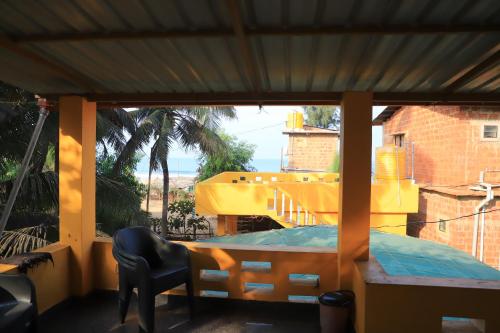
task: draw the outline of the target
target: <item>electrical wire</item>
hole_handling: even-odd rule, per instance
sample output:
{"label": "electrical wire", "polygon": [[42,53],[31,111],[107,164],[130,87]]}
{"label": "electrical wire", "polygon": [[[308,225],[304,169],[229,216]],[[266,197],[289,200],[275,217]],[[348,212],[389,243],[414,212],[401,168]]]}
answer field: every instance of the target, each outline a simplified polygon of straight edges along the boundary
{"label": "electrical wire", "polygon": [[279,123],[267,126],[256,128],[240,132],[233,134],[236,135],[240,135],[249,133],[265,129],[276,127],[284,124],[282,123],[284,122],[279,122]]}
{"label": "electrical wire", "polygon": [[453,221],[465,218],[470,217],[481,214],[492,213],[490,212],[500,211],[500,208],[495,208],[497,209],[492,209],[483,211],[481,212],[464,215],[453,218],[447,219],[441,219],[437,221],[410,221],[405,224],[395,225],[383,225],[374,227],[372,227],[376,229],[388,227],[405,227],[408,225],[413,224],[417,225],[422,224],[434,224]]}

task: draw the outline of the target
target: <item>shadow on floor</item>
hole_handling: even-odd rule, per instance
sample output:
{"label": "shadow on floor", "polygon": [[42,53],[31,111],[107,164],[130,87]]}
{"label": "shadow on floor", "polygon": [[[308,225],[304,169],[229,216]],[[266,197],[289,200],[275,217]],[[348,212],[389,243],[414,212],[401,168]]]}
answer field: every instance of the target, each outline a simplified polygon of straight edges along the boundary
{"label": "shadow on floor", "polygon": [[[162,332],[298,332],[319,332],[319,311],[317,305],[285,303],[275,303],[210,299],[197,299],[196,314],[194,321],[189,321],[189,314],[182,298],[178,297],[172,298],[168,301],[166,296],[159,295],[157,299],[157,306],[155,314],[155,332]],[[127,319],[124,324],[119,324],[117,304],[117,294],[113,292],[96,292],[84,298],[75,298],[61,303],[43,314],[40,319],[40,333],[57,333],[61,332],[78,333],[121,333],[138,332],[137,301],[135,294],[132,299]]]}

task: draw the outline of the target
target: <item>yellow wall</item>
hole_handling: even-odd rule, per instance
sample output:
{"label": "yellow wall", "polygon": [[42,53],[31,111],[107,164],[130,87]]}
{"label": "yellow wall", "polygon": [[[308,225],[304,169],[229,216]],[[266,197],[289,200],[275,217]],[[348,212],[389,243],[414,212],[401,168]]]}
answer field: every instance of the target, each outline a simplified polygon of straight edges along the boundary
{"label": "yellow wall", "polygon": [[357,305],[356,327],[358,333],[422,333],[441,333],[442,316],[484,319],[486,323],[486,333],[500,332],[500,283],[496,281],[486,281],[459,279],[442,279],[436,278],[387,276],[375,259],[371,258],[369,262],[357,263],[354,278],[354,289],[357,299]]}
{"label": "yellow wall", "polygon": [[[183,242],[190,250],[194,282],[195,295],[199,295],[201,290],[217,290],[228,291],[230,298],[237,299],[288,302],[288,295],[306,295],[317,296],[323,292],[335,289],[336,281],[336,263],[337,253],[331,248],[276,247],[268,246],[245,246],[234,244]],[[95,285],[96,289],[116,290],[118,286],[118,276],[116,262],[111,253],[112,247],[111,239],[99,238],[94,242]],[[320,286],[318,287],[292,285],[288,280],[288,273],[320,274]],[[217,269],[229,271],[229,280],[222,282],[214,282],[204,281],[199,278],[201,269]],[[241,265],[242,260],[257,261],[272,261],[272,272],[247,272],[242,270]],[[273,283],[275,287],[274,293],[262,295],[244,291],[244,282]],[[183,293],[183,290],[174,290],[173,293]]]}
{"label": "yellow wall", "polygon": [[[195,188],[196,210],[197,214],[216,215],[266,215],[269,202],[274,198],[274,188],[284,192],[312,211],[320,213],[337,213],[339,205],[339,182],[304,182],[288,181],[260,183],[241,183],[233,184],[224,180],[231,177],[222,172],[219,179],[210,179],[210,181],[198,183]],[[371,213],[418,213],[418,186],[407,180],[403,180],[399,183],[394,181],[380,182],[371,185]],[[247,178],[254,178],[253,173],[248,173]],[[238,175],[244,175],[247,173],[240,173]],[[278,201],[282,196],[278,195]]]}
{"label": "yellow wall", "polygon": [[[27,274],[34,284],[36,288],[39,314],[70,297],[70,287],[69,264],[70,250],[69,246],[58,243],[54,243],[46,247],[38,249],[34,252],[48,252],[53,256],[54,264],[50,261],[42,263],[34,268],[29,269]],[[0,273],[13,274],[17,273],[17,267],[12,265],[4,265],[0,264]]]}
{"label": "yellow wall", "polygon": [[[333,180],[337,178],[337,174],[329,174],[328,182],[318,182],[319,174],[307,174],[253,173],[222,173],[207,181],[199,183],[195,186],[196,213],[206,215],[258,215],[275,217],[275,212],[269,210],[273,207],[274,189],[278,189],[277,202],[277,209],[281,210],[281,193],[285,193],[287,198],[292,197],[294,201],[300,202],[303,211],[316,212],[318,218],[325,224],[338,224],[339,196],[339,183]],[[371,185],[371,226],[376,227],[382,225],[401,225],[406,223],[406,214],[418,212],[418,186],[407,180],[398,181],[390,181],[378,182]],[[403,235],[407,232],[405,227],[389,227],[380,230]],[[250,183],[246,182],[231,183],[231,179],[239,179],[240,176],[245,176],[247,180],[255,180],[255,177],[262,177],[263,181]],[[289,212],[289,205],[286,201],[285,212]],[[275,176],[278,182],[268,181]],[[299,181],[305,177],[309,178],[307,182]],[[355,204],[361,205],[359,198]]]}

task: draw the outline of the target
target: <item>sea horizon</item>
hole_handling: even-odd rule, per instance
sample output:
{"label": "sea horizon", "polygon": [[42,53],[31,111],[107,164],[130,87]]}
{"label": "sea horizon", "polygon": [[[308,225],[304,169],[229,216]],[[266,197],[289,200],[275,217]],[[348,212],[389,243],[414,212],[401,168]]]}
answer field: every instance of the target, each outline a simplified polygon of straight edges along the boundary
{"label": "sea horizon", "polygon": [[[196,177],[198,173],[197,170],[199,166],[198,159],[196,158],[187,158],[169,158],[168,161],[170,177]],[[251,161],[250,165],[254,167],[259,172],[280,172],[280,159],[269,159],[261,158],[263,159],[256,158]],[[137,165],[134,173],[137,178],[147,178],[149,170],[149,161],[147,157],[143,157]],[[152,173],[152,177],[155,178],[162,177],[162,170],[157,170]]]}

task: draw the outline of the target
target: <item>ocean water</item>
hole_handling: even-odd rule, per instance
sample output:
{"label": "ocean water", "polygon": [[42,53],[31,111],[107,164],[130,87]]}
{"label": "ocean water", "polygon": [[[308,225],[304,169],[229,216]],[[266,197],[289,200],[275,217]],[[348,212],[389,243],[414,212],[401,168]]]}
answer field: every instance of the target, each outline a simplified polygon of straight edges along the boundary
{"label": "ocean water", "polygon": [[[196,158],[168,158],[169,170],[170,176],[180,176],[193,177],[197,175],[198,161]],[[260,172],[280,172],[280,159],[254,159],[250,164]],[[149,161],[147,157],[141,159],[136,168],[136,175],[140,177],[147,177],[149,169]],[[161,176],[161,169],[152,174],[156,176]]]}

